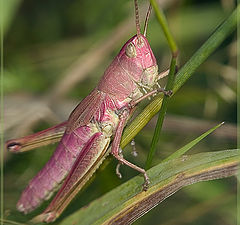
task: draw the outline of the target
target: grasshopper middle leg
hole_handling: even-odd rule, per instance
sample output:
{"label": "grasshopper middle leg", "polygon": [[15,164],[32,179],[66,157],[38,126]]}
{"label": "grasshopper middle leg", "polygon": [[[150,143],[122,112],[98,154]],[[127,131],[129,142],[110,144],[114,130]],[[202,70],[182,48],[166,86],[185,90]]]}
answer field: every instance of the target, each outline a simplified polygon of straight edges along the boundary
{"label": "grasshopper middle leg", "polygon": [[[146,191],[148,187],[150,182],[146,172],[144,169],[139,167],[124,159],[120,151],[119,145],[120,147],[121,136],[127,119],[129,115],[129,111],[131,111],[127,108],[123,110],[120,116],[120,120],[118,126],[116,130],[115,136],[112,144],[112,148],[111,152],[116,159],[122,164],[124,164],[138,171],[143,174],[145,182],[144,182],[143,186],[143,190],[145,190]],[[117,172],[119,173],[118,168],[119,170],[119,166],[117,166]]]}

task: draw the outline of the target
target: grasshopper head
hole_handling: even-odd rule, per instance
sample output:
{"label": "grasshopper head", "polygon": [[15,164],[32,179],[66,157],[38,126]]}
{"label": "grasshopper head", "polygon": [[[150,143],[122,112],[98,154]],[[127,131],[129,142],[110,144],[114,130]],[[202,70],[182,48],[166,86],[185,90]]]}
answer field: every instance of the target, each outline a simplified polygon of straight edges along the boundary
{"label": "grasshopper head", "polygon": [[158,68],[155,56],[154,55],[146,37],[145,36],[140,34],[141,35],[136,35],[129,40],[123,47],[120,52],[118,59],[122,68],[131,76],[134,81],[142,84],[146,86],[152,87],[155,83],[157,78],[158,72]]}

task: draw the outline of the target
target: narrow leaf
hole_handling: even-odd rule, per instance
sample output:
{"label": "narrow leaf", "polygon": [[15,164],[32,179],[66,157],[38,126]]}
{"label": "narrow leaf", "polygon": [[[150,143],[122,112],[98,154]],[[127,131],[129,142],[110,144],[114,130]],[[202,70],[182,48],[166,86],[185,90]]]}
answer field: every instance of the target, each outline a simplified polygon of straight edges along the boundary
{"label": "narrow leaf", "polygon": [[200,141],[211,133],[219,127],[225,123],[223,122],[214,127],[210,129],[206,132],[204,133],[200,136],[184,146],[178,150],[176,151],[168,157],[161,162],[164,162],[174,159],[178,158],[184,154]]}
{"label": "narrow leaf", "polygon": [[172,53],[174,54],[178,52],[178,48],[176,43],[170,31],[167,20],[161,8],[158,7],[156,0],[150,0],[150,2],[154,10],[159,23],[161,26],[168,43],[168,44],[170,48]]}
{"label": "narrow leaf", "polygon": [[[154,155],[157,148],[157,144],[159,140],[162,127],[164,119],[166,113],[169,100],[169,96],[164,95],[166,96],[163,97],[163,101],[161,109],[160,109],[158,118],[154,133],[152,140],[150,149],[146,162],[145,168],[146,170],[150,168],[151,166]],[[176,62],[176,58],[174,57],[172,57],[169,75],[166,87],[166,90],[172,90],[174,83],[175,74]]]}

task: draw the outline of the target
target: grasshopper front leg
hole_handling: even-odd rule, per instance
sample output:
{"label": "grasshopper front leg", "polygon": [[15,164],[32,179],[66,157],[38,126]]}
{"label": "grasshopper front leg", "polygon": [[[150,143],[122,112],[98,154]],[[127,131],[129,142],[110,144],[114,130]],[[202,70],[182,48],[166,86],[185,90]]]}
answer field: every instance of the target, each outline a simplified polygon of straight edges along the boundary
{"label": "grasshopper front leg", "polygon": [[166,90],[163,88],[159,87],[159,88],[153,90],[139,98],[129,103],[129,107],[132,108],[133,108],[140,102],[145,99],[158,93],[162,93],[160,92],[164,93],[164,95],[170,96],[172,95],[172,91],[170,90]]}

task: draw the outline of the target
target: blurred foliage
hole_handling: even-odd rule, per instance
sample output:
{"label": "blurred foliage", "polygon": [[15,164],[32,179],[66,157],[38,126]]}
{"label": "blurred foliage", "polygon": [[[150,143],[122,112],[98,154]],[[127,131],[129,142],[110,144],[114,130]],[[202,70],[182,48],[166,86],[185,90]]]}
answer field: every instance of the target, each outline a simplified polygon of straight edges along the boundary
{"label": "blurred foliage", "polygon": [[[127,0],[109,0],[93,1],[79,0],[69,1],[65,0],[37,1],[26,1],[9,0],[4,2],[5,19],[4,50],[4,82],[5,104],[10,97],[29,96],[36,101],[45,101],[44,97],[52,90],[57,81],[63,78],[67,73],[68,68],[81,56],[101,40],[105,40],[126,18],[133,15],[133,1]],[[167,114],[173,116],[177,115],[188,119],[191,125],[197,119],[216,123],[224,121],[236,126],[236,33],[233,33],[221,46],[197,71],[196,73],[170,101]],[[234,195],[236,190],[236,183],[235,178],[199,183],[183,189],[138,220],[135,224],[208,224],[215,225],[227,224],[231,225],[236,224],[235,212],[236,206]],[[173,2],[165,11],[172,32],[180,48],[179,66],[181,67],[227,16],[235,6],[233,0],[207,0],[203,1],[191,0],[179,0]],[[56,144],[30,152],[17,155],[7,154],[5,168],[5,213],[8,219],[24,222],[41,212],[47,204],[46,203],[33,213],[26,216],[16,211],[15,206],[21,192],[30,180],[45,163],[53,152]],[[134,170],[124,167],[120,168],[124,177],[120,181],[115,174],[115,169],[117,162],[109,159],[110,163],[103,165],[96,173],[88,187],[84,188],[66,210],[63,217],[71,213],[137,174]],[[64,97],[51,103],[57,109],[67,108],[69,114],[71,109],[66,101],[75,102],[79,101],[91,91],[94,87],[108,65],[124,43],[135,33],[133,29],[131,33],[127,34],[128,38],[117,42],[111,52],[95,70],[87,75],[82,82],[77,83]],[[186,127],[186,131],[182,132],[177,129],[163,130],[158,147],[161,151],[157,152],[154,164],[201,134],[201,126],[190,129],[184,122],[181,127]],[[152,16],[149,23],[148,38],[157,59],[160,71],[167,69],[170,63],[170,53],[164,37],[156,19]],[[146,127],[136,138],[136,147],[139,154],[135,159],[130,153],[131,149],[128,145],[124,154],[129,161],[134,162],[138,165],[143,166],[146,159],[154,128],[152,124]],[[236,147],[236,138],[224,138],[211,135],[190,151],[195,153],[197,148],[199,152],[208,151],[215,149],[222,150]],[[48,119],[39,121],[31,127],[32,131],[37,131],[53,125],[55,121]],[[18,126],[6,131],[5,137],[11,138]],[[8,113],[8,121],[14,121],[19,115]],[[59,112],[58,117],[63,120],[68,119],[65,112]],[[13,101],[12,105],[21,106],[23,102]],[[192,220],[182,217],[190,212]],[[144,103],[139,106],[139,111],[143,107]],[[171,222],[175,217],[180,219]],[[23,129],[21,136],[26,134]],[[31,108],[26,108],[26,114]],[[21,124],[29,122],[30,118]]]}

